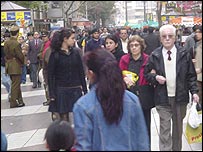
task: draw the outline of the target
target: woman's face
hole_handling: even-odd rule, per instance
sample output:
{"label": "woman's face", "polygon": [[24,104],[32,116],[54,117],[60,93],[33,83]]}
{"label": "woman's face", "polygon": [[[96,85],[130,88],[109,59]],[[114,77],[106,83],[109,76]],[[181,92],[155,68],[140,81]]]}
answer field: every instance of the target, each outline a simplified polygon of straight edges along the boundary
{"label": "woman's face", "polygon": [[115,52],[114,51],[118,45],[118,43],[116,43],[111,39],[107,38],[105,42],[106,49],[111,52]]}
{"label": "woman's face", "polygon": [[130,48],[130,52],[132,53],[132,56],[136,56],[140,54],[141,54],[141,46],[139,42],[137,41],[133,41],[129,44]]}
{"label": "woman's face", "polygon": [[67,45],[72,47],[73,45],[74,47],[75,41],[75,34],[70,34],[72,35],[68,38],[63,39],[65,40]]}

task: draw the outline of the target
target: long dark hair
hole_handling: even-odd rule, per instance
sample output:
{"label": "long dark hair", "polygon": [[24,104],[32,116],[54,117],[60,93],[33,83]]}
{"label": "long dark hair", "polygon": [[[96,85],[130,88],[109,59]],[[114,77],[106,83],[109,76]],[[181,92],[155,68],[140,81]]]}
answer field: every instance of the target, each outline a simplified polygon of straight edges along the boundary
{"label": "long dark hair", "polygon": [[116,123],[117,125],[120,121],[122,117],[123,113],[123,99],[125,88],[123,80],[122,73],[119,67],[118,66],[116,58],[108,51],[105,48],[90,52],[86,53],[83,58],[86,65],[88,69],[93,71],[96,77],[95,84],[96,82],[96,94],[103,110],[104,116],[107,122],[111,124]]}
{"label": "long dark hair", "polygon": [[55,32],[51,41],[51,44],[50,45],[53,50],[60,50],[61,47],[64,40],[64,37],[68,38],[74,33],[76,33],[71,29],[64,29],[66,28],[62,29],[58,31]]}

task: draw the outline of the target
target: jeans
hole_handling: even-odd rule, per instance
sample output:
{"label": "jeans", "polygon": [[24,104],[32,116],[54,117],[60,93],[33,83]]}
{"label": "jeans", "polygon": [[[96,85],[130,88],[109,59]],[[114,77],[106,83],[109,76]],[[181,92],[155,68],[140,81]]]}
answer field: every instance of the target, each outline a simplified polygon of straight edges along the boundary
{"label": "jeans", "polygon": [[11,80],[9,75],[5,73],[5,66],[1,66],[1,71],[2,83],[5,87],[10,97],[11,91]]}
{"label": "jeans", "polygon": [[1,151],[7,151],[8,143],[6,135],[1,131]]}
{"label": "jeans", "polygon": [[23,65],[22,69],[21,82],[22,84],[22,82],[26,82],[26,76],[27,72],[26,65]]}

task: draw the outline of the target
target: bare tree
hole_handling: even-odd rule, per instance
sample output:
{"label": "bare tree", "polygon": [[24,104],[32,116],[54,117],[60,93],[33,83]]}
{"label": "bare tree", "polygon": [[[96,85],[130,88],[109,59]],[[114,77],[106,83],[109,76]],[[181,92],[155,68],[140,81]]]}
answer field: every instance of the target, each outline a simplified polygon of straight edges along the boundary
{"label": "bare tree", "polygon": [[157,9],[156,14],[157,12],[157,17],[159,25],[159,28],[162,24],[161,16],[162,8],[162,1],[157,1]]}

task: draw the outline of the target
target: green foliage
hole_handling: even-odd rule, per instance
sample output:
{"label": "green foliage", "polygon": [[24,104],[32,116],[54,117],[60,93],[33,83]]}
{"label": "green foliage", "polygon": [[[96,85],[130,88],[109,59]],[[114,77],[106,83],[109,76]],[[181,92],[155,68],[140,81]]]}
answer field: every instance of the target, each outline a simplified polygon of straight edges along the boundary
{"label": "green foliage", "polygon": [[45,9],[47,9],[47,5],[49,4],[47,4],[42,1],[10,1],[12,2],[23,7],[36,10],[40,10],[39,9],[42,5],[43,3],[45,5]]}

